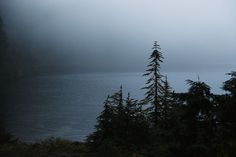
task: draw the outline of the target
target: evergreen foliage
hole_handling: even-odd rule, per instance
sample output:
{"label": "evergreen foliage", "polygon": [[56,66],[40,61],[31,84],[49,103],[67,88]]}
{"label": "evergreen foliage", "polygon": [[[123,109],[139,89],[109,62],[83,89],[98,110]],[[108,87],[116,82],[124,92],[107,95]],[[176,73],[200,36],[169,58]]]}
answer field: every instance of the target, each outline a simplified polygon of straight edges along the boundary
{"label": "evergreen foliage", "polygon": [[232,96],[234,96],[235,98],[236,94],[236,72],[234,71],[230,73],[228,73],[226,74],[231,76],[231,79],[227,80],[229,81],[224,82],[223,87],[224,90],[230,92]]}
{"label": "evergreen foliage", "polygon": [[[147,67],[146,73],[142,76],[147,76],[149,77],[146,83],[146,87],[141,88],[146,90],[144,102],[149,103],[153,106],[150,108],[153,121],[156,126],[159,116],[160,118],[161,102],[163,91],[162,76],[160,70],[161,67],[160,66],[161,62],[163,62],[163,58],[161,50],[160,45],[157,44],[157,41],[155,41],[152,50],[153,48],[153,52],[151,54],[149,59],[150,61]],[[153,109],[151,108],[154,108],[154,111],[152,111]]]}
{"label": "evergreen foliage", "polygon": [[[0,129],[0,156],[34,156],[38,157],[57,156],[112,157],[205,157],[236,157],[236,106],[236,71],[228,74],[232,77],[223,83],[223,89],[229,93],[221,95],[212,94],[210,86],[198,79],[197,81],[189,80],[186,81],[189,86],[188,93],[175,93],[171,88],[168,82],[167,76],[163,77],[160,72],[160,64],[163,58],[159,46],[156,41],[154,44],[154,50],[150,58],[150,63],[146,74],[149,78],[147,82],[145,99],[140,101],[133,99],[129,92],[126,97],[121,86],[117,92],[107,97],[104,103],[104,109],[98,117],[94,132],[87,139],[85,143],[74,142],[53,138],[32,144],[27,144],[16,140],[12,140],[8,134]],[[142,106],[149,103],[149,107]]]}
{"label": "evergreen foliage", "polygon": [[[223,89],[231,94],[229,95],[212,95],[210,86],[198,79],[197,81],[189,80],[185,80],[189,86],[188,93],[175,93],[171,88],[168,82],[167,76],[163,77],[160,72],[160,64],[163,58],[159,46],[156,41],[154,44],[154,50],[151,55],[147,73],[143,75],[149,77],[146,84],[147,86],[143,88],[147,90],[145,97],[142,101],[132,100],[129,93],[127,99],[123,102],[123,97],[122,88],[112,96],[113,111],[109,110],[113,115],[114,120],[112,122],[113,129],[111,129],[112,137],[110,138],[103,135],[106,139],[103,143],[96,147],[96,151],[101,152],[99,148],[103,145],[110,143],[113,150],[127,151],[125,154],[129,156],[132,154],[137,156],[164,157],[187,157],[191,156],[196,157],[207,157],[211,156],[218,157],[232,157],[236,155],[236,118],[235,114],[236,94],[236,72],[229,73],[230,79],[223,83]],[[108,110],[104,105],[104,110],[101,115],[102,115]],[[115,152],[111,152],[105,155],[110,156]],[[144,104],[149,104],[152,106],[143,107]],[[102,123],[99,119],[97,123]],[[98,128],[94,134],[98,133]]]}

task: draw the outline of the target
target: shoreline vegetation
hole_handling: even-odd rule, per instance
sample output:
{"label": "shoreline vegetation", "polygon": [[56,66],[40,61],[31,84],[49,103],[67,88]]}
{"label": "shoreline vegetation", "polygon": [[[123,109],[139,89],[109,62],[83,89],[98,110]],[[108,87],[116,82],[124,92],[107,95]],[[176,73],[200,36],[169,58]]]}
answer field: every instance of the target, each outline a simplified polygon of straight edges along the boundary
{"label": "shoreline vegetation", "polygon": [[143,88],[146,92],[143,99],[139,100],[134,100],[129,92],[126,96],[123,91],[122,85],[119,90],[113,94],[108,95],[104,103],[104,109],[97,118],[97,122],[94,133],[88,136],[85,142],[75,142],[63,139],[53,137],[34,143],[27,143],[14,138],[1,128],[0,130],[0,156],[3,157],[98,157],[236,157],[236,105],[236,72],[231,72],[227,74],[231,76],[231,78],[222,83],[222,89],[229,93],[222,95],[216,95],[211,92],[211,87],[199,79],[197,81],[189,80],[185,80],[189,87],[188,93],[175,93],[173,89],[169,86],[168,77],[161,74],[160,70],[163,59],[161,48],[155,40],[153,50],[150,56],[146,72],[144,75],[148,80]]}

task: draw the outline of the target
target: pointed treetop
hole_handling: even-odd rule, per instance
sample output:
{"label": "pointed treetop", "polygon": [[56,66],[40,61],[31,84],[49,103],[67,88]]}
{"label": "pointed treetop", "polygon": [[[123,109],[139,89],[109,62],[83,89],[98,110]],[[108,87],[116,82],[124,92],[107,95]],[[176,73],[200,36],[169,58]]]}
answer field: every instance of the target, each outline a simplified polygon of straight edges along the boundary
{"label": "pointed treetop", "polygon": [[128,98],[130,98],[130,93],[128,91]]}
{"label": "pointed treetop", "polygon": [[157,44],[157,41],[154,41],[154,44],[152,49],[157,50],[159,49],[160,51],[160,45]]}
{"label": "pointed treetop", "polygon": [[197,78],[198,78],[198,82],[200,82],[200,77],[198,73]]}
{"label": "pointed treetop", "polygon": [[123,88],[121,84],[120,86],[120,90],[122,91],[122,87]]}

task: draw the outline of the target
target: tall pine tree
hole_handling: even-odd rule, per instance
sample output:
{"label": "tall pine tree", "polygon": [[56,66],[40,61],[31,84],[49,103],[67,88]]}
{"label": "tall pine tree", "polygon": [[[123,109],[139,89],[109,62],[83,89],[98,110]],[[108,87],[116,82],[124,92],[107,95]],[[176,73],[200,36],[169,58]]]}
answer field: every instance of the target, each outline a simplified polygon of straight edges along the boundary
{"label": "tall pine tree", "polygon": [[157,124],[158,118],[160,115],[160,113],[161,97],[163,94],[162,76],[160,70],[160,63],[163,62],[163,58],[161,50],[160,45],[157,44],[157,41],[155,41],[152,50],[153,48],[153,51],[149,59],[150,61],[147,67],[146,73],[142,76],[148,76],[149,78],[146,83],[146,86],[141,89],[143,89],[147,90],[145,94],[145,98],[144,101],[151,104],[154,109],[153,116],[154,123]]}
{"label": "tall pine tree", "polygon": [[161,109],[161,115],[160,115],[162,120],[166,120],[170,118],[171,114],[170,116],[171,112],[172,106],[174,102],[173,98],[172,94],[173,96],[173,93],[169,84],[168,80],[167,75],[166,75],[163,82],[163,91],[162,100],[160,105]]}
{"label": "tall pine tree", "polygon": [[104,103],[104,109],[101,113],[97,118],[97,125],[95,126],[96,130],[96,131],[87,138],[88,143],[92,144],[93,147],[96,147],[102,143],[105,139],[113,136],[113,125],[115,110],[115,106],[113,106],[111,101],[112,101],[109,95],[108,96]]}

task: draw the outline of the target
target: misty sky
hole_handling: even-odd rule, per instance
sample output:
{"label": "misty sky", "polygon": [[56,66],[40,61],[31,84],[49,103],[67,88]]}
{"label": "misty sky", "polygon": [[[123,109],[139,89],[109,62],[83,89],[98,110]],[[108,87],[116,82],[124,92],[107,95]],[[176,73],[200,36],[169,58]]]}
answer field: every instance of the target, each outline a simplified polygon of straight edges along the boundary
{"label": "misty sky", "polygon": [[8,38],[11,44],[16,45],[27,53],[31,53],[46,64],[60,64],[72,66],[78,66],[78,69],[87,69],[93,71],[143,71],[147,63],[147,59],[151,52],[153,41],[157,40],[161,46],[165,59],[163,67],[164,71],[223,71],[228,72],[232,70],[236,70],[236,0],[0,0],[0,14],[4,21]]}

